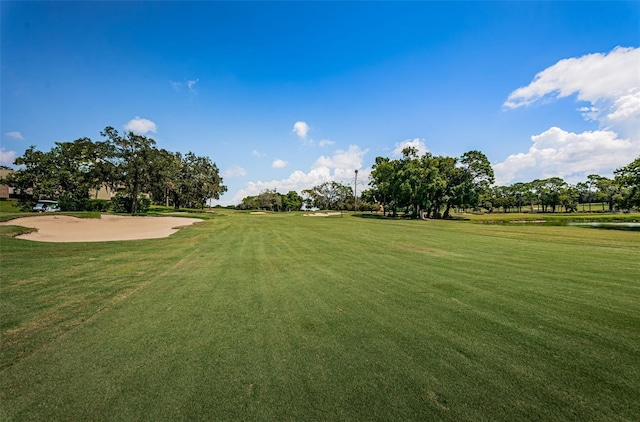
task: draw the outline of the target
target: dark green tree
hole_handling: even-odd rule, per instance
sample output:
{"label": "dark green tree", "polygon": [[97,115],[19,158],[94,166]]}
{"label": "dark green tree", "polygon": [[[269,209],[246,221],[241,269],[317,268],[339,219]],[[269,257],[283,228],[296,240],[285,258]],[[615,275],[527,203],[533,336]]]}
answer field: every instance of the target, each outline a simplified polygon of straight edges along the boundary
{"label": "dark green tree", "polygon": [[189,207],[194,208],[198,207],[203,208],[208,199],[219,199],[220,195],[227,191],[227,187],[222,184],[222,180],[217,165],[208,157],[198,156],[189,151],[181,160],[179,176],[176,189],[178,193],[177,199],[180,204],[184,204]]}
{"label": "dark green tree", "polygon": [[29,147],[22,156],[15,159],[15,164],[22,167],[7,177],[7,183],[13,187],[23,208],[30,209],[38,199],[54,199],[60,201],[63,209],[70,210],[83,209],[84,205],[89,198],[89,191],[100,187],[112,171],[111,165],[102,157],[105,151],[103,143],[94,143],[88,138],[81,138],[72,142],[56,142],[53,148],[48,152],[37,151],[34,146]]}
{"label": "dark green tree", "polygon": [[629,164],[614,171],[616,183],[622,188],[622,192],[620,200],[620,204],[621,208],[629,209],[632,208],[640,208],[640,156]]}
{"label": "dark green tree", "polygon": [[299,211],[302,207],[303,199],[297,192],[292,190],[282,197],[283,208],[288,211]]}
{"label": "dark green tree", "polygon": [[150,191],[154,178],[152,172],[152,164],[156,158],[155,147],[155,140],[131,132],[121,135],[112,127],[106,127],[100,134],[107,139],[113,153],[112,162],[116,168],[116,179],[118,184],[122,185],[125,189],[122,195],[125,200],[127,211],[133,214],[137,213],[142,193]]}

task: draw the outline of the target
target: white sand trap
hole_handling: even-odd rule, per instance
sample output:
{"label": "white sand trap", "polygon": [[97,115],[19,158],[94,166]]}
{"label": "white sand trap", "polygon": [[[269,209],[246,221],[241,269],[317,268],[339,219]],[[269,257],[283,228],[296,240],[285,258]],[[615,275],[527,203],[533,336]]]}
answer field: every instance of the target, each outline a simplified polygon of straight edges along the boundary
{"label": "white sand trap", "polygon": [[339,212],[329,212],[325,213],[319,212],[314,212],[316,213],[312,213],[304,214],[304,216],[317,217],[326,217],[330,216],[341,215],[341,213]]}
{"label": "white sand trap", "polygon": [[61,215],[51,215],[20,218],[0,223],[0,225],[11,225],[35,228],[39,231],[17,236],[17,238],[43,242],[91,242],[148,239],[167,237],[176,232],[179,227],[186,226],[203,221],[202,219],[173,217],[142,217],[122,216],[103,214],[100,219],[88,218],[79,218]]}
{"label": "white sand trap", "polygon": [[264,215],[268,213],[265,212],[250,212],[251,215]]}

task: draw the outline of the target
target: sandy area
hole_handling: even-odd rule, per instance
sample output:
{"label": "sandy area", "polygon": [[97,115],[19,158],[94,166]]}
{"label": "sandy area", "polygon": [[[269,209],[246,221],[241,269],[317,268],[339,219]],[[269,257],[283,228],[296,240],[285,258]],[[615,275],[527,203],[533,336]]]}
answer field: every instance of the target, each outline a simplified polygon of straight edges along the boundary
{"label": "sandy area", "polygon": [[268,213],[265,212],[250,212],[251,215],[264,215]]}
{"label": "sandy area", "polygon": [[341,215],[341,213],[339,212],[329,212],[325,213],[321,212],[316,212],[314,213],[310,213],[304,214],[304,216],[319,217],[324,217],[337,215]]}
{"label": "sandy area", "polygon": [[92,242],[126,240],[147,239],[167,237],[176,232],[178,227],[191,225],[204,220],[193,218],[167,217],[142,217],[122,216],[103,214],[100,219],[86,218],[79,218],[61,215],[51,215],[20,218],[0,223],[0,225],[10,225],[35,228],[39,231],[19,236],[17,238],[45,242]]}

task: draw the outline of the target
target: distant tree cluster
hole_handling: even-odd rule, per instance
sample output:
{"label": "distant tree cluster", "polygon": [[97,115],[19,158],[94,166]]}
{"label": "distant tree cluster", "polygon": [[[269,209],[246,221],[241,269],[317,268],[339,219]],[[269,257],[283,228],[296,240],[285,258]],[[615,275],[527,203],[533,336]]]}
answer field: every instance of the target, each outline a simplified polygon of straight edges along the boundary
{"label": "distant tree cluster", "polygon": [[304,197],[305,207],[309,209],[336,210],[344,210],[353,209],[355,201],[353,189],[350,187],[335,181],[330,181],[302,191]]}
{"label": "distant tree cluster", "polygon": [[400,159],[377,157],[369,179],[369,189],[365,190],[356,198],[353,187],[332,180],[302,191],[302,196],[293,190],[284,195],[274,190],[266,190],[255,196],[245,197],[236,209],[258,209],[274,211],[288,211],[304,209],[379,211],[395,216],[402,214],[418,218],[448,218],[453,210],[540,212],[577,211],[582,203],[582,211],[594,211],[592,204],[603,203],[601,210],[613,211],[640,208],[640,156],[628,165],[615,170],[613,179],[593,174],[584,182],[572,185],[558,177],[539,179],[530,182],[513,184],[509,186],[494,186],[494,173],[490,162],[482,152],[476,150],[467,152],[460,157],[436,156],[429,153],[419,156],[416,148],[404,148]]}
{"label": "distant tree cluster", "polygon": [[274,189],[272,190],[265,190],[255,196],[248,196],[242,199],[241,203],[235,207],[237,209],[248,210],[283,211],[297,211],[301,209],[303,205],[303,198],[295,191],[290,191],[286,194],[280,194]]}
{"label": "distant tree cluster", "polygon": [[[401,159],[392,160],[384,157],[377,157],[370,178],[370,189],[364,191],[356,198],[353,187],[334,181],[329,181],[302,191],[302,206],[307,209],[373,211],[377,212],[382,208],[384,213],[390,212],[395,217],[399,211],[418,217],[448,217],[452,207],[478,207],[481,197],[494,181],[493,170],[486,156],[478,151],[470,151],[460,158],[436,157],[428,153],[420,157],[416,148],[405,148]],[[274,190],[262,192],[259,196],[244,198],[238,209],[259,209],[282,210],[277,198],[279,194]]]}
{"label": "distant tree cluster", "polygon": [[113,127],[107,127],[101,134],[105,140],[95,142],[88,138],[82,138],[72,142],[56,142],[54,147],[48,152],[39,151],[33,146],[27,149],[23,156],[17,158],[14,163],[23,167],[7,177],[6,183],[13,188],[22,206],[29,209],[38,199],[58,199],[65,210],[82,209],[89,199],[90,191],[106,187],[117,193],[113,200],[117,211],[135,213],[143,211],[150,200],[157,203],[177,207],[204,207],[208,199],[217,199],[228,189],[223,184],[216,164],[207,157],[200,157],[190,152],[185,155],[155,148],[155,140],[131,132],[121,135]]}
{"label": "distant tree cluster", "polygon": [[567,212],[577,211],[582,203],[582,211],[594,211],[591,204],[598,203],[604,204],[602,209],[611,212],[618,210],[629,210],[635,208],[640,208],[640,156],[628,165],[615,170],[613,179],[593,174],[588,176],[587,181],[573,185],[568,183],[561,178],[556,177],[522,183],[516,183],[509,186],[495,186],[485,192],[481,204],[483,208],[490,212],[502,209],[503,212],[516,211],[530,211],[555,212],[559,210]]}
{"label": "distant tree cluster", "polygon": [[378,211],[379,206],[368,202],[366,196],[361,196],[356,201],[353,188],[335,181],[329,181],[302,191],[302,196],[295,191],[290,191],[286,194],[280,194],[275,189],[262,191],[260,194],[243,198],[241,203],[235,206],[236,209],[249,210],[290,211],[296,211],[304,209],[340,210],[351,211],[357,208],[360,211]]}
{"label": "distant tree cluster", "polygon": [[403,149],[401,158],[392,160],[385,157],[377,157],[371,173],[368,191],[363,192],[363,196],[370,198],[383,206],[385,214],[389,212],[395,217],[400,210],[416,218],[448,218],[453,208],[476,208],[480,203],[480,199],[494,182],[493,170],[486,156],[479,151],[470,151],[457,158],[442,156],[434,156],[429,153],[419,156],[417,149],[411,147]]}

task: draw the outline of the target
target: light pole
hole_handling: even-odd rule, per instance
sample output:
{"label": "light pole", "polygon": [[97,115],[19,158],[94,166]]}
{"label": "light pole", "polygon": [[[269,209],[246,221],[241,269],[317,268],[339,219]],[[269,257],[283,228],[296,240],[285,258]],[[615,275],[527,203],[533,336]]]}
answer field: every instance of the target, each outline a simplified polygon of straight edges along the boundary
{"label": "light pole", "polygon": [[357,211],[357,183],[358,169],[355,170],[354,190],[354,215]]}

